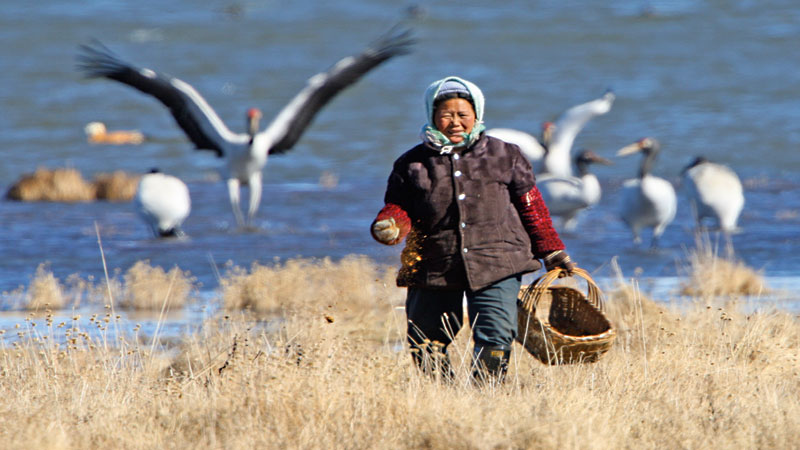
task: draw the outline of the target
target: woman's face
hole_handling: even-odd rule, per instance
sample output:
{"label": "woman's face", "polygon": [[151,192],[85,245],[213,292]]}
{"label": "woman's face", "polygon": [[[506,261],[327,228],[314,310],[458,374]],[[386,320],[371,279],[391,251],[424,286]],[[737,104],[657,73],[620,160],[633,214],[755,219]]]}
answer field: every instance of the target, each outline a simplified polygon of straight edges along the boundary
{"label": "woman's face", "polygon": [[472,130],[476,119],[474,110],[471,103],[467,100],[462,98],[454,98],[446,100],[439,104],[434,113],[434,126],[441,132],[454,144],[461,143],[464,139],[462,133],[469,134]]}

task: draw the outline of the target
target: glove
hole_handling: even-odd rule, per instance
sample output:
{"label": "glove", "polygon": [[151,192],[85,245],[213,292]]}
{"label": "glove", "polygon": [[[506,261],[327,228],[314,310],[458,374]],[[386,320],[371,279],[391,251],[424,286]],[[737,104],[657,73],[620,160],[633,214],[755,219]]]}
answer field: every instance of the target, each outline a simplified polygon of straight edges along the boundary
{"label": "glove", "polygon": [[386,245],[395,245],[404,239],[411,229],[411,221],[407,213],[399,206],[395,204],[387,203],[381,210],[372,224],[370,228],[371,233],[375,240]]}
{"label": "glove", "polygon": [[556,268],[560,268],[566,271],[559,276],[571,276],[572,272],[576,265],[571,259],[569,255],[563,250],[557,250],[547,255],[544,259],[545,267],[548,272]]}
{"label": "glove", "polygon": [[400,234],[400,229],[396,223],[395,219],[390,217],[390,218],[385,219],[374,222],[371,229],[373,237],[380,242],[387,245],[393,244],[398,238]]}

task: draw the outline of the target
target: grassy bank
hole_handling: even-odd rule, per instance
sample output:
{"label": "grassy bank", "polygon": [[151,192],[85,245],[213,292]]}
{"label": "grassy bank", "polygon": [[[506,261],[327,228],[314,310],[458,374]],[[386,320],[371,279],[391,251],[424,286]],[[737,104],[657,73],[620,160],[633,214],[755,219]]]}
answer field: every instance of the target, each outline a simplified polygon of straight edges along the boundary
{"label": "grassy bank", "polygon": [[[77,317],[69,323],[54,323],[45,311],[4,332],[0,353],[0,440],[6,448],[636,448],[793,448],[800,435],[800,320],[796,315],[767,307],[748,312],[735,301],[704,298],[674,306],[644,298],[626,281],[607,293],[608,313],[619,333],[615,346],[603,359],[592,365],[545,367],[516,345],[507,384],[476,389],[470,382],[468,329],[462,332],[451,350],[458,375],[454,385],[442,385],[419,375],[402,347],[404,332],[403,291],[392,286],[389,273],[363,258],[351,258],[340,263],[296,261],[270,267],[230,268],[219,296],[229,308],[192,335],[168,342],[141,335],[135,327],[103,311],[97,317]],[[267,294],[253,290],[262,286],[283,286]],[[89,327],[99,328],[101,338],[89,338]],[[69,334],[67,342],[53,342],[63,331]],[[247,312],[237,309],[250,298]]]}

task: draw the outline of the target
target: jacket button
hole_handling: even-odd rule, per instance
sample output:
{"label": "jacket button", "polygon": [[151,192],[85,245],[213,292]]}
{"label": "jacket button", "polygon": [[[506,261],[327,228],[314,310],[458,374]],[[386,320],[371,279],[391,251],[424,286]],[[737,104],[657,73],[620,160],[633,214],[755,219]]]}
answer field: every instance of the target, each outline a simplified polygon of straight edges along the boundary
{"label": "jacket button", "polygon": [[462,227],[460,228],[466,228],[466,224],[465,222],[461,222],[460,226]]}
{"label": "jacket button", "polygon": [[456,160],[460,159],[460,155],[459,154],[455,154],[454,153],[453,158]]}
{"label": "jacket button", "polygon": [[459,170],[457,170],[454,172],[454,176],[456,177],[460,177],[462,174],[463,173]]}
{"label": "jacket button", "polygon": [[466,196],[463,192],[462,194],[459,194],[458,197],[459,200],[463,200],[467,197]]}
{"label": "jacket button", "polygon": [[468,253],[469,249],[468,251],[468,248],[464,248],[463,251],[464,253]]}

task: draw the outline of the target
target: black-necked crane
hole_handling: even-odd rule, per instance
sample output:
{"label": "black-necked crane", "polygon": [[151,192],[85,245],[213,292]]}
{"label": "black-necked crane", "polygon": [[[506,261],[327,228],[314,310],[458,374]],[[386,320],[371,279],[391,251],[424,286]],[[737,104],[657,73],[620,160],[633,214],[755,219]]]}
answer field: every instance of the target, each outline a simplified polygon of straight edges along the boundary
{"label": "black-necked crane", "polygon": [[[327,71],[319,73],[309,78],[306,85],[277,115],[267,127],[259,132],[259,120],[263,114],[253,107],[247,112],[247,133],[236,133],[231,131],[207,102],[191,85],[177,78],[158,73],[150,69],[136,67],[121,60],[101,44],[83,45],[78,57],[79,67],[89,78],[103,77],[126,84],[157,99],[167,107],[178,124],[197,149],[213,151],[226,160],[225,174],[230,202],[239,227],[251,222],[260,204],[262,185],[262,172],[269,155],[285,153],[295,145],[321,108],[345,88],[353,84],[377,66],[395,56],[408,53],[413,42],[409,30],[400,30],[395,27],[360,54],[343,58]],[[250,189],[249,204],[246,223],[240,205],[240,185],[248,185]]]}
{"label": "black-necked crane", "polygon": [[521,131],[507,128],[495,128],[488,130],[487,134],[511,143],[517,144],[525,155],[531,160],[536,174],[549,174],[560,177],[573,177],[571,154],[571,150],[576,137],[591,119],[609,112],[615,99],[615,95],[610,89],[599,98],[571,107],[559,116],[555,122],[544,122],[541,143],[534,137]]}
{"label": "black-necked crane", "polygon": [[530,161],[533,166],[534,172],[538,174],[543,172],[543,162],[547,152],[547,148],[555,128],[555,123],[547,121],[542,124],[541,135],[540,139],[526,132],[520,130],[509,128],[493,128],[486,131],[487,134],[502,140],[506,142],[516,144],[520,149],[523,155]]}
{"label": "black-necked crane", "polygon": [[734,232],[737,228],[737,223],[745,202],[742,184],[736,173],[727,166],[712,162],[703,157],[696,157],[682,172],[683,185],[693,207],[697,224],[699,227],[704,218],[711,218],[722,232]]}
{"label": "black-necked crane", "polygon": [[180,227],[191,211],[191,202],[188,188],[184,182],[175,176],[165,174],[154,168],[150,173],[143,175],[139,182],[134,200],[136,210],[152,231],[155,237],[182,237],[184,234]]}
{"label": "black-necked crane", "polygon": [[660,145],[656,139],[647,137],[624,147],[617,152],[617,156],[625,156],[641,152],[643,156],[638,177],[625,181],[620,193],[620,216],[632,231],[636,243],[641,242],[640,233],[641,228],[653,228],[651,247],[656,247],[659,239],[665,229],[674,219],[677,209],[677,198],[674,187],[669,181],[651,174],[651,170],[655,159],[660,150]]}
{"label": "black-necked crane", "polygon": [[536,178],[536,184],[541,193],[551,215],[562,219],[565,231],[573,231],[577,224],[577,215],[582,211],[597,204],[601,200],[602,191],[598,178],[588,169],[591,164],[611,165],[611,161],[598,155],[590,150],[583,150],[574,158],[579,177],[561,177],[545,174]]}

